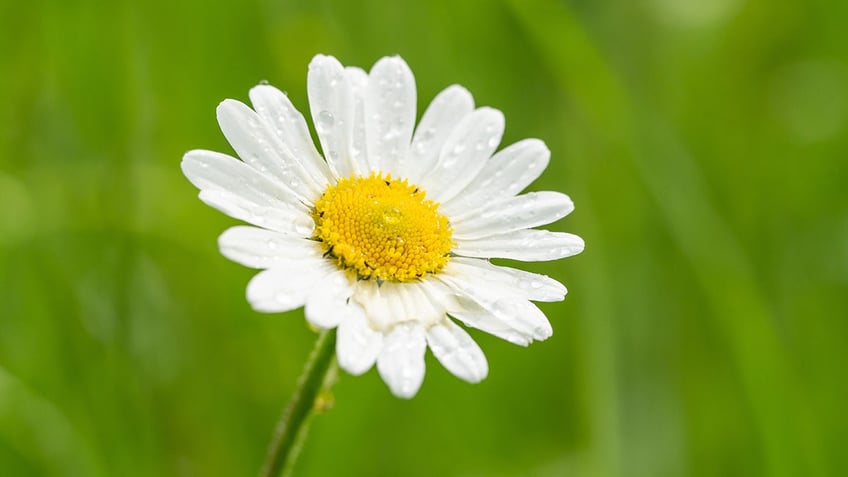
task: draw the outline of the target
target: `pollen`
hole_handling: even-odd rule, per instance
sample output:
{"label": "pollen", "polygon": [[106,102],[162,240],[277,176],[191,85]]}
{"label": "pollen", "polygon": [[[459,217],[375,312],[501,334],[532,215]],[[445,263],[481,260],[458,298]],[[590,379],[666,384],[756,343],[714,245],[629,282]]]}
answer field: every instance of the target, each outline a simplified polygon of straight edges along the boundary
{"label": "pollen", "polygon": [[324,246],[326,256],[334,261],[340,268],[354,272],[359,279],[374,279],[378,281],[410,282],[441,271],[450,258],[452,230],[447,218],[438,211],[438,203],[426,199],[425,192],[405,181],[373,173],[367,177],[356,176],[342,179],[328,189],[315,203],[312,213],[315,224],[315,239]]}

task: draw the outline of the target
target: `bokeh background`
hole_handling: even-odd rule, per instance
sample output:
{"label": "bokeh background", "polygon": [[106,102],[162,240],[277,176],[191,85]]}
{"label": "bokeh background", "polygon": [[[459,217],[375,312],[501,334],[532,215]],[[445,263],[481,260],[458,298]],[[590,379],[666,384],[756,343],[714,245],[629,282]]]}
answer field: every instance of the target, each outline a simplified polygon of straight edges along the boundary
{"label": "bokeh background", "polygon": [[296,476],[848,476],[848,129],[848,3],[838,0],[434,1],[42,1],[0,1],[0,476],[256,476],[280,410],[291,394],[314,339],[299,311],[283,315],[255,314],[244,300],[244,287],[253,272],[219,256],[215,237],[236,222],[203,205],[178,168],[181,155],[193,147],[231,152],[217,127],[214,109],[224,97],[246,100],[248,89],[264,79],[286,91],[297,106],[306,111],[306,66],[319,51],[367,68],[383,55],[402,54],[417,75],[420,108],[444,87],[457,82],[472,90],[478,103],[502,109],[507,117],[506,144],[529,136],[545,139],[554,154],[549,170],[532,188],[566,191],[578,209],[552,228],[581,234],[588,244],[582,256],[525,267],[566,282],[571,292],[564,302],[540,305],[553,321],[554,337],[524,349],[472,330],[489,357],[491,376],[478,386],[454,379],[429,355],[425,386],[411,402],[393,398],[373,370],[361,378],[342,375],[334,390],[335,408],[315,418]]}

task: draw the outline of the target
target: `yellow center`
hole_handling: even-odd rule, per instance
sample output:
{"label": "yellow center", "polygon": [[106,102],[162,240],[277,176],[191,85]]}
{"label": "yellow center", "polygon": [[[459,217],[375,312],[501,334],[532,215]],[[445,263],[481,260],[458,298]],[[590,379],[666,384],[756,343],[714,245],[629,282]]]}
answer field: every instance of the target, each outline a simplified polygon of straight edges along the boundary
{"label": "yellow center", "polygon": [[315,225],[315,239],[321,242],[327,255],[341,268],[353,271],[361,279],[406,282],[418,279],[429,273],[438,273],[447,262],[453,244],[451,240],[452,231],[446,217],[438,212],[438,204],[425,198],[425,193],[407,182],[373,174],[367,177],[352,177],[339,180],[337,184],[328,188],[315,203],[313,214]]}

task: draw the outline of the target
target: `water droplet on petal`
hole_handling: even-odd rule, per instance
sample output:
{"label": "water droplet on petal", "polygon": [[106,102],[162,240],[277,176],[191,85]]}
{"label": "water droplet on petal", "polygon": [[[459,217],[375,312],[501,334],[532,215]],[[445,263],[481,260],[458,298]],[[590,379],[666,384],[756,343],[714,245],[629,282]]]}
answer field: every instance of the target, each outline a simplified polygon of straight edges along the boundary
{"label": "water droplet on petal", "polygon": [[308,237],[312,235],[314,228],[314,222],[310,219],[304,219],[296,220],[294,224],[296,233],[305,237]]}
{"label": "water droplet on petal", "polygon": [[331,112],[326,110],[323,110],[318,113],[316,126],[321,132],[325,132],[331,128],[332,128],[335,122],[335,118]]}

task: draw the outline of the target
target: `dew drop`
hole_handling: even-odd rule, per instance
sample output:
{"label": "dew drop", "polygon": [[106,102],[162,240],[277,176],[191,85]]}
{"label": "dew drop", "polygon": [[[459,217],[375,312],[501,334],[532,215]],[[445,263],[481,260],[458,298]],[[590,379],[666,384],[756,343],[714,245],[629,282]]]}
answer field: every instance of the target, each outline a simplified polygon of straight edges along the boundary
{"label": "dew drop", "polygon": [[305,237],[308,237],[312,235],[314,228],[314,223],[308,219],[303,220],[296,220],[294,224],[295,229],[296,233]]}
{"label": "dew drop", "polygon": [[277,244],[276,240],[272,239],[268,239],[266,243],[267,248],[272,250],[277,248]]}
{"label": "dew drop", "polygon": [[323,110],[318,113],[317,122],[318,129],[319,129],[323,132],[325,132],[331,128],[332,128],[335,122],[335,118],[331,112],[326,110]]}

